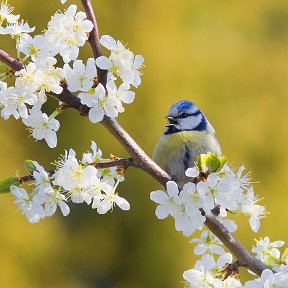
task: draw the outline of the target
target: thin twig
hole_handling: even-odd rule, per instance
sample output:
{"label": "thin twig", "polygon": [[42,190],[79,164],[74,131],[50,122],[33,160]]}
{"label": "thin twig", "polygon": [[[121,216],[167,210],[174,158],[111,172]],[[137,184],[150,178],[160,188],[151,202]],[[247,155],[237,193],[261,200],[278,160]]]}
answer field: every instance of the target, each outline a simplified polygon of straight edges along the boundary
{"label": "thin twig", "polygon": [[[129,167],[133,166],[136,167],[136,164],[133,158],[118,158],[115,160],[110,160],[103,162],[99,162],[91,164],[92,165],[96,168],[98,169],[102,169],[114,167],[123,167],[126,171]],[[19,177],[17,179],[20,183],[24,183],[35,180],[33,174],[30,174],[25,176]],[[49,170],[51,171],[47,171],[48,175],[51,176],[57,172],[54,170]]]}
{"label": "thin twig", "polygon": [[6,52],[0,48],[0,61],[4,63],[14,70],[17,71],[18,71],[24,68],[23,64],[19,62],[19,61],[12,57]]}

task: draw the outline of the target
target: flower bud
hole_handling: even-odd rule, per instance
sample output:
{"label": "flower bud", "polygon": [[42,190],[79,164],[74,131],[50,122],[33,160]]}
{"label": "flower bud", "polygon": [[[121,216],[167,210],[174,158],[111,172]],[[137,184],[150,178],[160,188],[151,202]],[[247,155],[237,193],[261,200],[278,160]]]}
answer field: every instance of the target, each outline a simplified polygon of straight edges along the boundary
{"label": "flower bud", "polygon": [[21,184],[18,178],[16,177],[7,177],[5,178],[0,180],[0,194],[9,193],[10,191],[10,187],[13,186],[19,186]]}
{"label": "flower bud", "polygon": [[31,175],[36,169],[36,168],[32,160],[28,159],[24,161],[24,166],[28,173],[29,172]]}

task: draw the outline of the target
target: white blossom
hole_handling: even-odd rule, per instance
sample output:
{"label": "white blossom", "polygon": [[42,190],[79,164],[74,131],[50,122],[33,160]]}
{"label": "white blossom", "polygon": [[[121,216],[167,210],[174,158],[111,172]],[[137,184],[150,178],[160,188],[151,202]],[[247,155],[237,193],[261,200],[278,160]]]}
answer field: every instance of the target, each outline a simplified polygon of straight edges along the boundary
{"label": "white blossom", "polygon": [[106,97],[106,92],[104,87],[101,83],[95,88],[95,92],[96,93],[79,96],[81,99],[81,103],[86,105],[91,108],[88,115],[89,119],[92,123],[96,123],[102,121],[105,115],[109,117],[116,117],[118,114],[116,107],[118,103],[118,99],[107,96]]}
{"label": "white blossom", "polygon": [[[29,90],[35,92],[35,91],[43,89],[48,92],[53,92],[59,95],[64,89],[60,86],[60,82],[63,77],[63,70],[60,68],[55,68],[54,66],[58,60],[52,57],[47,57],[44,59],[40,59],[42,60],[35,63],[31,62],[23,69],[14,73],[18,76],[15,83],[17,87],[28,87]],[[47,100],[39,98],[40,102],[44,103]]]}
{"label": "white blossom", "polygon": [[198,199],[197,195],[194,195],[195,187],[193,183],[191,183],[190,191],[187,187],[190,183],[186,184],[185,189],[179,192],[178,187],[176,183],[172,181],[168,181],[166,185],[167,189],[167,193],[163,191],[159,190],[151,192],[150,199],[158,204],[155,212],[156,216],[160,219],[164,219],[170,215],[174,218],[175,222],[175,227],[177,231],[182,231],[185,236],[191,235],[196,229],[201,229],[205,221],[205,217],[201,213],[199,209]]}
{"label": "white blossom", "polygon": [[67,216],[70,212],[70,209],[66,202],[65,203],[66,199],[64,195],[58,192],[51,187],[48,187],[44,189],[43,194],[42,203],[44,206],[44,211],[46,216],[49,217],[53,215],[56,212],[58,205],[60,209],[63,216]]}
{"label": "white blossom", "polygon": [[7,88],[7,84],[2,82],[1,81],[0,88],[0,106],[2,106],[1,115],[4,119],[8,119],[12,114],[16,120],[17,119],[21,118],[25,119],[28,117],[28,109],[26,104],[30,105],[34,105],[37,101],[37,96],[33,93],[23,87],[24,88],[16,87],[12,86]]}
{"label": "white blossom", "polygon": [[26,119],[23,119],[23,123],[30,128],[32,136],[37,140],[41,140],[44,139],[47,143],[50,148],[53,148],[57,146],[57,137],[56,133],[58,130],[60,126],[59,121],[53,118],[51,119],[48,117],[46,113],[43,113],[38,105],[30,109],[30,113]]}
{"label": "white blossom", "polygon": [[80,91],[88,91],[93,85],[94,78],[97,76],[95,62],[93,58],[89,58],[87,61],[86,67],[82,62],[82,60],[77,60],[73,62],[73,68],[70,67],[69,64],[65,64],[64,67],[65,79],[67,83],[68,87],[67,87],[69,91],[73,92]]}
{"label": "white blossom", "polygon": [[245,287],[246,288],[284,288],[288,287],[288,276],[281,272],[275,273],[273,273],[270,269],[266,269],[261,273],[261,277],[255,280],[250,281],[246,282]]}
{"label": "white blossom", "polygon": [[82,161],[80,161],[84,164],[90,164],[100,162],[102,159],[102,151],[99,149],[98,149],[96,144],[93,140],[91,146],[92,153],[88,152],[87,153],[83,153]]}
{"label": "white blossom", "polygon": [[192,288],[200,288],[198,287],[205,288],[215,288],[222,287],[222,281],[219,279],[214,278],[210,273],[204,270],[204,266],[202,268],[198,270],[196,269],[192,269],[188,270],[183,273],[183,277],[187,282],[189,286],[187,287]]}
{"label": "white blossom", "polygon": [[10,35],[13,38],[18,38],[22,35],[24,34],[33,32],[35,29],[35,27],[30,28],[28,24],[29,23],[24,23],[24,21],[20,21],[22,22],[9,23],[4,29],[4,27],[0,27],[0,34],[6,35]]}
{"label": "white blossom", "polygon": [[257,245],[252,248],[252,252],[256,254],[256,258],[258,259],[266,265],[272,268],[280,265],[281,263],[280,258],[281,254],[278,248],[283,246],[286,243],[283,241],[278,241],[270,242],[270,241],[269,237],[265,237],[264,239],[260,238],[259,240],[256,240],[256,244]]}
{"label": "white blossom", "polygon": [[90,165],[86,167],[79,163],[76,157],[74,150],[70,149],[69,153],[63,163],[61,168],[58,169],[54,175],[54,179],[53,184],[58,186],[63,187],[63,189],[68,191],[69,198],[71,198],[71,201],[75,203],[81,203],[85,202],[89,204],[91,203],[91,196],[87,190],[97,181],[97,169]]}
{"label": "white blossom", "polygon": [[141,83],[140,72],[138,71],[142,68],[144,59],[141,55],[134,55],[130,50],[125,48],[125,47],[119,40],[117,41],[109,35],[103,35],[100,40],[100,43],[109,50],[111,51],[109,58],[105,56],[101,56],[96,59],[96,65],[103,70],[107,70],[115,76],[120,77],[123,82],[128,84],[132,84],[134,87],[138,87]]}
{"label": "white blossom", "polygon": [[100,214],[105,214],[114,207],[115,203],[120,209],[126,211],[130,209],[130,205],[128,201],[122,197],[121,197],[117,195],[119,194],[115,193],[115,189],[111,187],[112,188],[107,190],[99,197],[94,197],[92,208],[97,209],[97,213]]}
{"label": "white blossom", "polygon": [[126,83],[122,83],[118,89],[113,79],[108,81],[106,86],[108,94],[108,95],[111,99],[115,99],[116,104],[115,106],[119,113],[120,113],[124,112],[124,108],[122,104],[122,102],[126,104],[131,104],[134,100],[135,96],[135,92],[128,90],[130,89],[130,85]]}
{"label": "white blossom", "polygon": [[265,217],[266,213],[265,207],[260,205],[256,204],[259,200],[258,199],[254,194],[253,189],[249,189],[244,197],[244,199],[242,205],[242,211],[244,214],[248,214],[250,217],[249,221],[251,229],[256,233],[259,230],[260,226],[260,219]]}
{"label": "white blossom", "polygon": [[11,186],[10,189],[11,193],[16,197],[16,200],[13,202],[26,217],[30,223],[38,223],[41,219],[45,217],[45,214],[43,208],[40,204],[29,197],[25,189],[14,186]]}
{"label": "white blossom", "polygon": [[210,213],[210,211],[214,208],[215,204],[215,197],[217,193],[217,181],[218,179],[217,174],[211,173],[205,182],[200,181],[197,185],[197,190],[202,201],[203,206],[202,207],[205,212],[206,213]]}
{"label": "white blossom", "polygon": [[39,163],[35,161],[33,161],[33,165],[35,166],[35,169],[33,173],[33,176],[35,180],[35,185],[37,189],[37,192],[41,191],[48,187],[51,187],[51,183],[49,175],[47,171],[46,172],[43,166],[39,165]]}
{"label": "white blossom", "polygon": [[53,56],[59,53],[63,58],[64,62],[67,63],[72,60],[76,60],[78,56],[79,52],[79,47],[84,45],[88,38],[88,33],[93,29],[93,25],[91,21],[86,19],[86,14],[83,12],[77,12],[77,5],[70,5],[67,10],[63,13],[56,13],[51,19],[48,24],[48,27],[44,35],[48,45],[52,48],[51,52]]}
{"label": "white blossom", "polygon": [[172,181],[169,181],[166,183],[167,193],[161,190],[154,191],[150,193],[150,199],[156,203],[159,204],[156,209],[155,213],[159,220],[160,219],[165,219],[173,210],[175,206],[177,206],[175,202],[174,201],[174,197],[176,197],[179,193],[179,191],[176,183]]}
{"label": "white blossom", "polygon": [[13,15],[12,13],[14,9],[14,8],[8,5],[7,2],[3,2],[2,0],[0,8],[0,27],[4,20],[5,20],[9,23],[13,23],[17,22],[20,16],[18,15]]}
{"label": "white blossom", "polygon": [[189,242],[192,243],[198,243],[196,247],[194,249],[194,254],[196,255],[209,254],[217,254],[222,255],[225,251],[221,246],[222,244],[218,238],[211,232],[207,230],[204,230],[201,234],[200,238],[194,238]]}

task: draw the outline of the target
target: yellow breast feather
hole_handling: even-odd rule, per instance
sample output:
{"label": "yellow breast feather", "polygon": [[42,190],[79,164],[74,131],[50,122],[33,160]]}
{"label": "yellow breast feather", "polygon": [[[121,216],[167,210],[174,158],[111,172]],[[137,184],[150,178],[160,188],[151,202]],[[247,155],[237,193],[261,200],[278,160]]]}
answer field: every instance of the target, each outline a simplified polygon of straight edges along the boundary
{"label": "yellow breast feather", "polygon": [[175,133],[166,135],[162,135],[157,145],[156,146],[152,157],[157,164],[168,173],[181,174],[184,176],[185,170],[183,170],[193,166],[195,161],[196,161],[198,156],[202,153],[213,152],[221,155],[220,147],[215,137],[210,134],[206,131],[182,131]]}

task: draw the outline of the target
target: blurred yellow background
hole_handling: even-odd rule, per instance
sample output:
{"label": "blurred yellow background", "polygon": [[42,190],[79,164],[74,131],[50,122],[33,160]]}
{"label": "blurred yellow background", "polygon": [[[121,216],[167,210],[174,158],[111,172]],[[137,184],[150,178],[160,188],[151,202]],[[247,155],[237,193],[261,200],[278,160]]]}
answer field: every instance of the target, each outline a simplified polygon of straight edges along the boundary
{"label": "blurred yellow background", "polygon": [[[249,249],[254,243],[254,238],[269,235],[273,241],[280,239],[288,242],[288,233],[286,227],[288,195],[287,169],[288,165],[287,145],[288,141],[288,4],[287,0],[224,1],[152,0],[92,0],[97,15],[100,32],[114,37],[128,44],[135,54],[142,54],[145,59],[143,83],[137,90],[136,101],[118,118],[121,124],[150,156],[166,122],[164,118],[171,104],[182,99],[188,99],[196,103],[204,112],[216,130],[223,152],[236,168],[244,163],[255,181],[259,181],[255,186],[256,193],[265,198],[262,202],[271,213],[267,219],[263,219],[258,235],[252,233],[246,218],[239,218],[237,236]],[[155,206],[149,199],[149,192],[160,187],[157,183],[143,172],[130,169],[127,173],[125,182],[117,190],[131,203],[131,211],[127,213],[115,208],[113,212],[102,217],[85,205],[73,205],[69,216],[65,218],[58,214],[35,225],[30,225],[14,206],[12,195],[0,195],[0,287],[35,288],[39,287],[64,288],[112,288],[182,287],[182,272],[194,266],[193,246],[186,237],[175,231],[173,220],[158,221],[154,215]],[[128,155],[101,125],[94,125],[74,111],[67,111],[58,118],[62,122],[58,137],[59,146],[52,150],[42,141],[36,142],[28,135],[20,121],[0,119],[1,162],[0,177],[14,175],[17,168],[23,173],[23,160],[34,159],[49,169],[50,163],[71,146],[80,154],[89,149],[91,140],[95,140],[104,152],[123,157]],[[43,30],[54,12],[76,2],[80,8],[80,2],[69,0],[63,7],[59,1],[9,0],[10,5],[17,7],[14,12],[29,20],[30,27],[36,25],[38,34]],[[1,46],[15,56],[14,42],[7,37],[1,36]],[[90,57],[89,47],[85,46],[80,53],[83,59]],[[48,112],[56,102],[51,100]]]}

